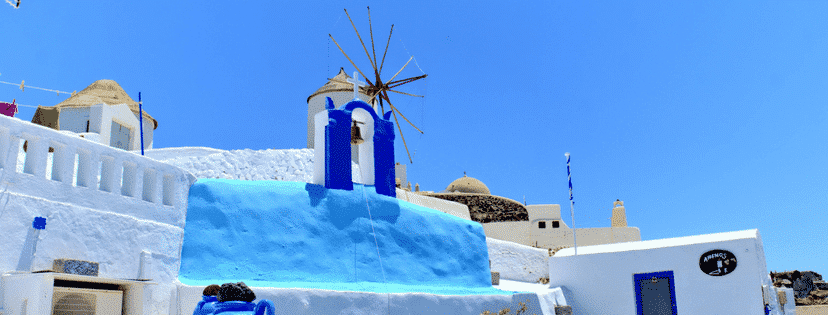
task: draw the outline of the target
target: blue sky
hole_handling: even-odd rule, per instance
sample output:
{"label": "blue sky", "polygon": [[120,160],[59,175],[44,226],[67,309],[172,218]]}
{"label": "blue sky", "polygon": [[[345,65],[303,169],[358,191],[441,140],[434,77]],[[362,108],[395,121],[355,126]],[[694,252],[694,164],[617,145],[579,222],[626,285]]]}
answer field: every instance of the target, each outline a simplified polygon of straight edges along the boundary
{"label": "blue sky", "polygon": [[[564,152],[571,152],[577,227],[608,227],[613,200],[625,200],[629,225],[639,227],[644,240],[757,228],[761,231],[769,270],[800,269],[828,273],[825,239],[828,228],[828,145],[828,89],[828,3],[795,1],[656,3],[547,1],[512,5],[494,2],[471,5],[442,1],[378,3],[334,1],[302,3],[207,1],[155,2],[23,1],[19,10],[0,2],[0,36],[5,58],[0,59],[0,80],[65,91],[81,90],[98,79],[115,79],[135,100],[141,91],[145,109],[159,121],[154,147],[203,146],[225,149],[303,148],[306,143],[307,97],[344,67],[349,74],[355,70],[327,37],[330,32],[363,71],[371,67],[342,8],[347,8],[365,41],[369,34],[366,6],[370,4],[377,50],[384,46],[391,23],[395,25],[382,77],[389,78],[413,55],[416,59],[399,76],[430,75],[400,89],[426,98],[391,94],[393,103],[425,133],[421,135],[405,123],[402,128],[415,162],[409,166],[408,179],[426,190],[440,191],[465,172],[485,183],[494,194],[533,204],[561,203],[565,221],[570,224]],[[0,84],[0,100],[30,105],[55,105],[68,96]],[[409,164],[398,136],[395,155],[400,163]],[[30,121],[35,109],[22,107],[17,117]]]}

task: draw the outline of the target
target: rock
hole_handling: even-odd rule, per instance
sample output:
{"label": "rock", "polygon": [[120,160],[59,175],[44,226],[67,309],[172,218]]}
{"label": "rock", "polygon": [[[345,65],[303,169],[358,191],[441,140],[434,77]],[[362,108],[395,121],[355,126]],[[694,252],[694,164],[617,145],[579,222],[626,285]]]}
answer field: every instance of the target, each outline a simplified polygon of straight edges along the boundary
{"label": "rock", "polygon": [[222,284],[217,295],[218,302],[234,301],[238,301],[251,302],[256,299],[255,293],[247,286],[242,281],[237,283],[228,283]]}
{"label": "rock", "polygon": [[792,287],[796,298],[805,298],[809,296],[810,292],[815,289],[813,282],[810,278],[801,277],[793,281]]}
{"label": "rock", "polygon": [[499,222],[528,221],[528,212],[523,205],[513,200],[506,198],[497,196],[480,194],[465,194],[443,193],[429,193],[424,195],[460,203],[468,206],[471,219],[479,223]]}
{"label": "rock", "polygon": [[810,296],[816,299],[823,299],[828,298],[828,290],[815,290],[810,292]]}

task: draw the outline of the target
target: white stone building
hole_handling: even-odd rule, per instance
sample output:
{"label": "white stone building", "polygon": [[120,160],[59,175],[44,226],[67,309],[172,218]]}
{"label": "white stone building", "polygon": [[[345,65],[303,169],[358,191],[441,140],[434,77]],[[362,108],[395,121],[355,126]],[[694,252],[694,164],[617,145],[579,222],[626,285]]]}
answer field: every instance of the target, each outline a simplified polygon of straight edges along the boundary
{"label": "white stone building", "polygon": [[[114,80],[98,80],[83,90],[52,107],[38,106],[31,122],[44,126],[63,131],[69,131],[79,134],[83,137],[102,144],[130,151],[141,150],[141,129],[139,125],[139,105]],[[145,149],[151,149],[153,145],[153,133],[159,122],[143,110],[143,137]]]}

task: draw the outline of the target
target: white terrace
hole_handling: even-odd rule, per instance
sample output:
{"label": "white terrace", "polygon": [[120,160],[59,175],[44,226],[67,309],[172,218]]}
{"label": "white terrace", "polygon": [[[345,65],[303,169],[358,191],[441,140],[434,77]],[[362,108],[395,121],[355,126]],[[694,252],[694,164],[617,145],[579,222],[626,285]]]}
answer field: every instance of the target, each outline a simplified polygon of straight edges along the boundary
{"label": "white terrace", "polygon": [[[0,119],[0,167],[2,171],[2,190],[56,201],[75,204],[95,209],[105,205],[107,209],[100,209],[183,227],[189,186],[195,181],[194,177],[180,168],[145,157],[135,153],[110,147],[72,135],[3,115]],[[18,173],[18,154],[25,154],[23,173]],[[19,152],[20,143],[28,141],[26,152]]]}

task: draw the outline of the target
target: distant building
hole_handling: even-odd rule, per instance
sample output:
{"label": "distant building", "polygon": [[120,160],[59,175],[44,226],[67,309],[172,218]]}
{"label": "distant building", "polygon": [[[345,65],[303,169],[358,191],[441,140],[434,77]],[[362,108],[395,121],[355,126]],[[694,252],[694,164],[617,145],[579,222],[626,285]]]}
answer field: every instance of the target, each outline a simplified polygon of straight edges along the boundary
{"label": "distant building", "polygon": [[[537,205],[524,205],[517,201],[500,196],[492,195],[488,187],[482,181],[465,175],[450,183],[444,191],[439,193],[429,192],[413,192],[426,196],[457,202],[467,206],[471,220],[478,222],[483,226],[487,237],[509,241],[525,245],[543,248],[556,249],[573,246],[575,240],[573,230],[561,219],[560,206],[555,204]],[[597,228],[576,228],[578,246],[594,245],[637,241],[641,240],[639,228],[627,226],[623,201],[617,200],[612,211],[611,227]]]}
{"label": "distant building", "polygon": [[[139,105],[114,80],[98,80],[93,83],[83,90],[54,106],[38,106],[31,122],[54,129],[74,132],[87,139],[125,150],[141,150],[139,119]],[[151,149],[153,141],[153,131],[158,127],[158,121],[143,110],[143,136],[145,149]]]}

